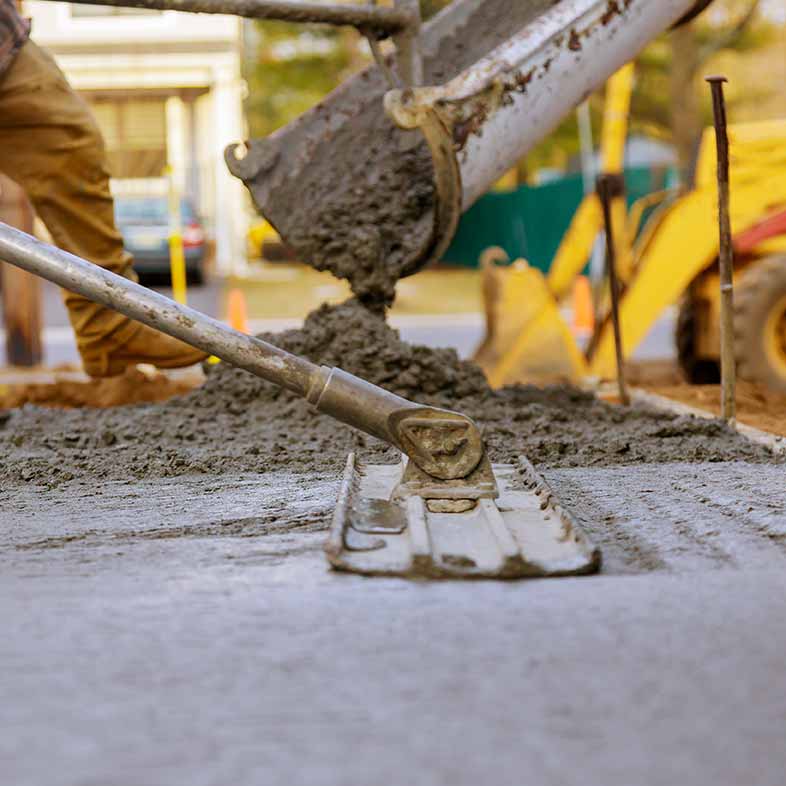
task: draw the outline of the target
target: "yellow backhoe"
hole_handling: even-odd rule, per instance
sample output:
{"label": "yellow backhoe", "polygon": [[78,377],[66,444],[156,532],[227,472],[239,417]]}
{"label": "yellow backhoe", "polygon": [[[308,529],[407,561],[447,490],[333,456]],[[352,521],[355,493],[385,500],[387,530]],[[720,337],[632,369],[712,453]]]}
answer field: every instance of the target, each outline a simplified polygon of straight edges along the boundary
{"label": "yellow backhoe", "polygon": [[[702,138],[693,186],[676,196],[664,193],[650,195],[627,209],[623,189],[619,189],[613,203],[619,273],[623,284],[620,315],[624,355],[629,358],[667,307],[681,302],[676,338],[679,361],[690,382],[712,382],[718,379],[719,349],[719,309],[716,156],[713,129],[707,129]],[[587,351],[581,352],[559,309],[587,263],[603,223],[599,198],[593,193],[582,202],[546,276],[520,260],[507,267],[499,267],[491,254],[482,261],[488,332],[475,357],[495,387],[516,382],[615,376],[614,342],[608,311],[605,307]],[[786,119],[767,122],[735,125],[729,128],[731,152],[731,215],[735,246],[735,345],[739,375],[786,391]],[[632,66],[626,66],[608,82],[602,145],[602,173],[621,183],[628,114],[634,74]],[[642,218],[653,205],[656,212],[642,225]]]}

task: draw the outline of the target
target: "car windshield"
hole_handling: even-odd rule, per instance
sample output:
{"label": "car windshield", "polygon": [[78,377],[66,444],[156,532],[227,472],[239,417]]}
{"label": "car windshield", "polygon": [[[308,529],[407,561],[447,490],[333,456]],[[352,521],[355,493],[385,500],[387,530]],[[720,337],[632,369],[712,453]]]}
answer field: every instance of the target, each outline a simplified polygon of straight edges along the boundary
{"label": "car windshield", "polygon": [[[150,198],[115,198],[115,215],[118,222],[124,224],[168,224],[168,200],[164,197],[152,197]],[[196,219],[194,213],[187,201],[181,201],[181,208],[182,220],[187,223]]]}

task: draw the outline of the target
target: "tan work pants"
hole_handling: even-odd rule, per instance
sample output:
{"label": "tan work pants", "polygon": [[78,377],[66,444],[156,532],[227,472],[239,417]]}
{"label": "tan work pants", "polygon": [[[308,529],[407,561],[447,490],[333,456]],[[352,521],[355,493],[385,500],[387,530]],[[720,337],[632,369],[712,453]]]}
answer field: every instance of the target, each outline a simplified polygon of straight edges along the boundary
{"label": "tan work pants", "polygon": [[[96,123],[85,101],[74,92],[52,57],[33,42],[27,41],[0,80],[0,170],[24,189],[38,214],[59,247],[124,276],[134,278],[129,255],[124,251],[122,239],[115,225],[104,144]],[[73,293],[63,292],[80,351],[88,354],[100,344],[103,349],[123,344],[138,325]]]}

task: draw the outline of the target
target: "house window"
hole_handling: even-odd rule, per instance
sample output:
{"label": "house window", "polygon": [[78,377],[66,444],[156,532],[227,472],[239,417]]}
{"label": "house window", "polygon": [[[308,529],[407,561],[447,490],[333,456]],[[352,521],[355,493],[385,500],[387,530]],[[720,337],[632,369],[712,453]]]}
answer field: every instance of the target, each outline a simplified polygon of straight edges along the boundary
{"label": "house window", "polygon": [[106,17],[121,16],[144,15],[161,15],[161,10],[150,9],[119,7],[101,5],[83,4],[72,4],[70,9],[72,18],[83,18]]}
{"label": "house window", "polygon": [[165,98],[127,97],[90,100],[91,105],[105,139],[111,175],[116,178],[154,178],[162,176],[167,160],[167,138]]}

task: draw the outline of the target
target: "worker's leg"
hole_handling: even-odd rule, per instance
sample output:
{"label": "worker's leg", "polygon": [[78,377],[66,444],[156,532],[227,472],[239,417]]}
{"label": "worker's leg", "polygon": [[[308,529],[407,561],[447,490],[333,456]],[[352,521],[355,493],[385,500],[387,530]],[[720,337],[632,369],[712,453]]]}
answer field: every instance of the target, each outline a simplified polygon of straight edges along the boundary
{"label": "worker's leg", "polygon": [[[135,278],[128,255],[115,225],[103,140],[87,105],[72,89],[51,56],[32,42],[27,42],[0,80],[0,169],[22,186],[58,246],[128,278]],[[65,292],[64,296],[86,370],[94,376],[117,374],[132,362],[148,362],[165,367],[188,365],[201,359],[200,353],[73,293]]]}

